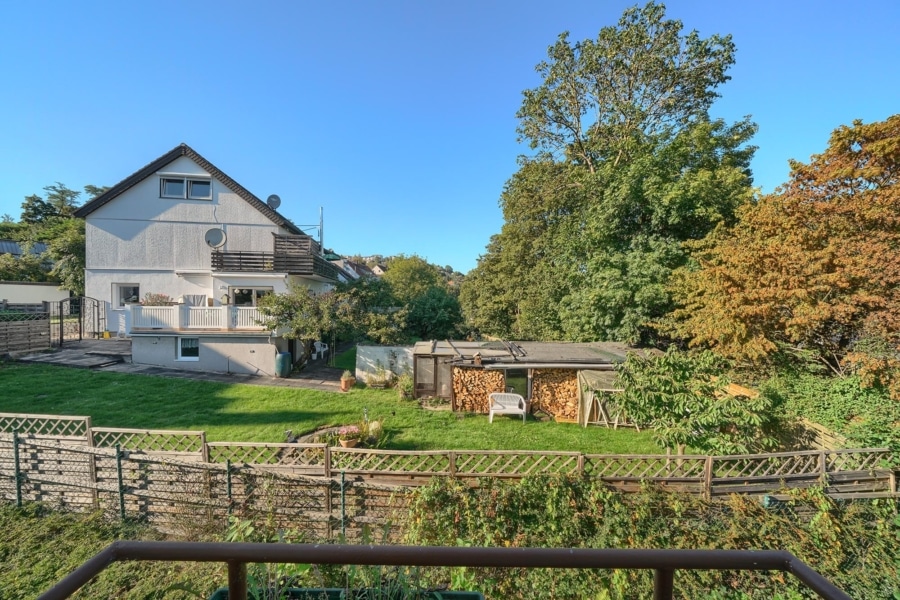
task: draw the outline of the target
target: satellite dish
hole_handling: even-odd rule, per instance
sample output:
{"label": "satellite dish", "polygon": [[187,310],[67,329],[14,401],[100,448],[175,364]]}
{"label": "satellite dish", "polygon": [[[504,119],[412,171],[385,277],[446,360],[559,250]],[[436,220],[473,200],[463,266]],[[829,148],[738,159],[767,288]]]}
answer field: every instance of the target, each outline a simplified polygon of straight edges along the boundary
{"label": "satellite dish", "polygon": [[217,228],[212,228],[207,231],[205,235],[205,240],[208,246],[215,248],[221,248],[225,243],[227,238],[224,230]]}
{"label": "satellite dish", "polygon": [[279,196],[275,194],[271,194],[267,199],[267,203],[270,208],[274,210],[277,210],[281,203],[281,200]]}

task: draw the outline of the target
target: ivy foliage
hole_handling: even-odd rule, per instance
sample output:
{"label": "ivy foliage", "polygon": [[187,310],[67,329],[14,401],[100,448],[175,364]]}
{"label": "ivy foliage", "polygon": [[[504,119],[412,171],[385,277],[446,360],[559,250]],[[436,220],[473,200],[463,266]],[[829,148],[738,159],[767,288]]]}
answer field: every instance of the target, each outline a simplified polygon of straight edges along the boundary
{"label": "ivy foliage", "polygon": [[778,442],[771,433],[775,428],[774,411],[777,396],[761,395],[754,398],[730,395],[725,390],[729,379],[720,375],[727,367],[723,360],[711,352],[688,354],[672,347],[664,354],[639,355],[631,352],[617,374],[617,387],[624,389],[616,398],[617,403],[637,424],[652,427],[655,438],[663,447],[682,450],[687,446],[699,451],[726,454],[746,453],[773,448]]}
{"label": "ivy foliage", "polygon": [[[640,493],[622,494],[611,490],[598,480],[538,477],[512,483],[488,478],[475,486],[458,480],[438,479],[417,490],[411,503],[406,543],[459,546],[712,549],[784,549],[796,555],[855,598],[890,598],[899,593],[900,523],[894,501],[834,502],[815,489],[792,492],[791,500],[776,509],[765,509],[757,499],[735,495],[725,501],[709,502],[695,496],[677,494],[648,487]],[[437,575],[483,592],[487,598],[592,598],[621,599],[650,596],[653,573],[629,570],[498,569],[447,569]],[[678,571],[675,578],[675,597],[706,599],[788,599],[817,597],[788,574],[759,572]]]}
{"label": "ivy foliage", "polygon": [[[34,598],[46,591],[111,543],[119,539],[157,541],[162,540],[163,536],[144,525],[111,521],[101,513],[78,514],[63,512],[38,504],[27,504],[20,509],[11,504],[0,503],[0,559],[4,568],[0,570],[0,598]],[[160,599],[206,598],[227,576],[223,566],[215,563],[115,562],[83,587],[77,598]]]}
{"label": "ivy foliage", "polygon": [[883,388],[865,385],[857,375],[840,378],[834,377],[824,377],[806,373],[785,372],[765,382],[760,390],[778,404],[783,404],[785,412],[820,424],[845,436],[853,447],[873,448],[878,447],[887,447],[900,452],[900,403],[890,397],[889,392]]}

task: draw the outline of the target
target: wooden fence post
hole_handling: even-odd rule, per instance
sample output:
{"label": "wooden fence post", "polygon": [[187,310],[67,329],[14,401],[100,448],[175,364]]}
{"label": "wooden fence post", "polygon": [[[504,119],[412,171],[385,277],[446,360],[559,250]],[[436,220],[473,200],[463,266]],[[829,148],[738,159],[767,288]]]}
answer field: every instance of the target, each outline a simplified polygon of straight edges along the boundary
{"label": "wooden fence post", "polygon": [[451,477],[456,477],[457,468],[456,465],[456,451],[449,451],[448,455],[449,457],[449,472]]}
{"label": "wooden fence post", "polygon": [[705,458],[704,473],[704,493],[707,500],[711,500],[712,494],[713,464],[713,457],[709,455]]}
{"label": "wooden fence post", "polygon": [[826,463],[826,451],[822,449],[819,453],[819,475],[820,481],[823,486],[827,486],[828,480],[827,476]]}

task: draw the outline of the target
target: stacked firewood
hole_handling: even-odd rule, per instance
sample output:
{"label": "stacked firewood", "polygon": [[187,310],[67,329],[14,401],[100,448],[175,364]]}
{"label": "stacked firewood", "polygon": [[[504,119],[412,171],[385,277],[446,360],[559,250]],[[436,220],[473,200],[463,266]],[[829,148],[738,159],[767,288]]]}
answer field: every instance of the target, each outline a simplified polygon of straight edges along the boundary
{"label": "stacked firewood", "polygon": [[504,376],[502,371],[476,368],[453,367],[452,372],[452,379],[455,402],[454,407],[455,411],[481,413],[486,414],[488,410],[488,397],[491,392],[504,392]]}
{"label": "stacked firewood", "polygon": [[535,369],[533,373],[532,390],[532,409],[542,411],[562,420],[576,420],[578,413],[578,390],[577,371],[570,369],[549,369],[543,370]]}

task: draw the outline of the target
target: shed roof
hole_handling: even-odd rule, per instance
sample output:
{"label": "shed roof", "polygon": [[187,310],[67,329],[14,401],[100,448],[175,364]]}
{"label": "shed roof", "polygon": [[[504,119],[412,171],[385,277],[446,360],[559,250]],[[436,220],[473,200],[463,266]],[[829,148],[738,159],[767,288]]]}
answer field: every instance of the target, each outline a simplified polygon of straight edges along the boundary
{"label": "shed roof", "polygon": [[616,342],[594,342],[586,343],[564,342],[510,341],[474,341],[434,340],[415,343],[413,355],[455,356],[462,362],[472,361],[475,354],[480,353],[483,365],[501,367],[520,366],[521,368],[551,365],[558,367],[565,365],[575,369],[581,366],[615,365],[624,362],[629,351],[644,354],[657,352],[653,349],[639,348]]}

